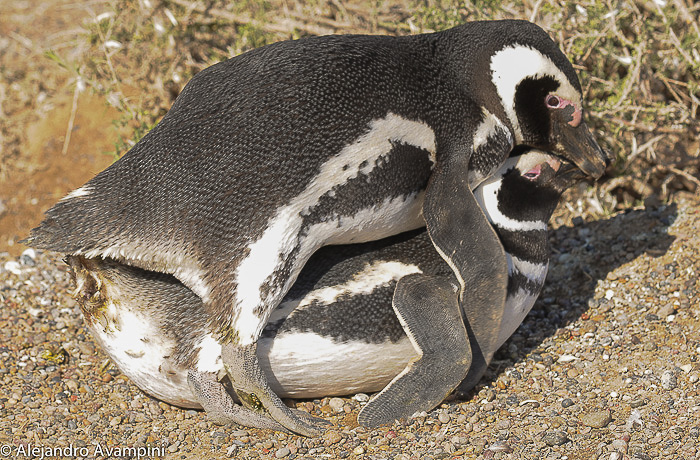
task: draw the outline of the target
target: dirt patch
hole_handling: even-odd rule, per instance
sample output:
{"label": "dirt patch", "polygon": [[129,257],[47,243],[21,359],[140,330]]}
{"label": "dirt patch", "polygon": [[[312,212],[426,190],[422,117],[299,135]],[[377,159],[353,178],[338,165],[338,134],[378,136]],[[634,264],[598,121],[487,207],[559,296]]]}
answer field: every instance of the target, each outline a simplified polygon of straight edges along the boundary
{"label": "dirt patch", "polygon": [[56,107],[43,117],[26,127],[26,141],[22,147],[22,161],[17,163],[0,185],[0,211],[0,252],[6,251],[13,255],[21,253],[26,247],[16,241],[26,237],[28,230],[40,223],[43,212],[71,190],[78,187],[114,161],[114,156],[104,152],[113,151],[117,135],[116,129],[109,129],[111,122],[118,117],[118,111],[107,106],[100,97],[87,94],[79,96],[72,132],[66,153],[62,153],[68,123],[72,109],[72,93],[56,97]]}
{"label": "dirt patch", "polygon": [[16,255],[26,248],[18,240],[27,236],[29,229],[40,222],[42,213],[51,205],[72,189],[79,186],[115,159],[100,152],[113,151],[117,132],[111,125],[118,116],[118,112],[106,105],[103,98],[85,91],[78,96],[70,141],[64,154],[64,142],[73,106],[75,79],[71,72],[61,68],[43,54],[51,49],[70,58],[79,54],[84,46],[84,29],[80,26],[106,6],[106,2],[86,2],[82,4],[66,0],[34,1],[1,2],[0,7],[0,135],[0,251]]}

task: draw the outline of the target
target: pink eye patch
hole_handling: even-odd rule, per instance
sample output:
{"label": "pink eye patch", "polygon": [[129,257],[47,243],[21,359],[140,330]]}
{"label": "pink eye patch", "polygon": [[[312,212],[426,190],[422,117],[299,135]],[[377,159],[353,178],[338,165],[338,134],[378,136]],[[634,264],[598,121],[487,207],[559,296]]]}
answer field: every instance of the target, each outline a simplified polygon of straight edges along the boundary
{"label": "pink eye patch", "polygon": [[541,173],[541,169],[542,165],[538,164],[530,170],[523,174],[524,177],[528,179],[533,180],[537,178]]}
{"label": "pink eye patch", "polygon": [[548,108],[555,109],[561,109],[565,108],[569,106],[573,106],[574,110],[572,114],[572,119],[567,123],[575,128],[581,123],[582,119],[582,110],[578,107],[572,102],[568,100],[555,95],[550,94],[546,96],[545,102]]}
{"label": "pink eye patch", "polygon": [[[542,167],[544,163],[540,163],[529,170],[522,176],[530,180],[534,180],[538,178],[542,171]],[[559,170],[561,163],[557,158],[552,157],[546,161],[555,172]]]}

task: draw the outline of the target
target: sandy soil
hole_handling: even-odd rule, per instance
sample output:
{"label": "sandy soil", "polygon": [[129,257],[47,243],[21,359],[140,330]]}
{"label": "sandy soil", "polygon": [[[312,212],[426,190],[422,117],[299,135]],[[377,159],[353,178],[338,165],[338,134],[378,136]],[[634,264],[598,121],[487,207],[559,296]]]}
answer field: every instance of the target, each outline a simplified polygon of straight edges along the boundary
{"label": "sandy soil", "polygon": [[227,457],[239,458],[476,459],[698,459],[700,395],[698,391],[700,340],[699,280],[700,266],[700,199],[688,197],[666,207],[633,209],[604,219],[559,226],[552,234],[554,252],[548,284],[529,317],[500,351],[481,384],[461,401],[450,398],[434,412],[372,431],[357,426],[356,416],[367,395],[288,403],[333,421],[334,427],[321,438],[310,439],[266,431],[212,425],[202,412],[179,409],[148,397],[115,369],[84,328],[82,317],[73,298],[66,268],[54,254],[0,256],[0,383],[0,444],[16,454],[32,446],[86,448],[86,458],[116,458],[120,455],[97,455],[109,449],[159,448],[152,456],[173,459]]}

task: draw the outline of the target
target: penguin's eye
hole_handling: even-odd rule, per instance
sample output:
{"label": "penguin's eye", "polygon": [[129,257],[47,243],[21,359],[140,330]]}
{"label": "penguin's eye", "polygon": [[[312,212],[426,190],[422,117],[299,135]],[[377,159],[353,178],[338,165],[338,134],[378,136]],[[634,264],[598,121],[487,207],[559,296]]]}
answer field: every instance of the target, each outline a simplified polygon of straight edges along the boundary
{"label": "penguin's eye", "polygon": [[541,173],[541,165],[538,165],[523,174],[525,178],[532,181],[538,178]]}
{"label": "penguin's eye", "polygon": [[562,107],[562,99],[555,95],[550,94],[546,96],[545,101],[546,105],[550,108],[558,108]]}

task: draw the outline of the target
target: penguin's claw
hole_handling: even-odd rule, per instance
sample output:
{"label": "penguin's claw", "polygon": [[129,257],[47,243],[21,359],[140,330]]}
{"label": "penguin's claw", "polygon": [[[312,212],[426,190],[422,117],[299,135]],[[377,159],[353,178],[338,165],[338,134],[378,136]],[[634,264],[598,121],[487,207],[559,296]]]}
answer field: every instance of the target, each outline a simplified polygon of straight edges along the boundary
{"label": "penguin's claw", "polygon": [[327,421],[287,407],[275,393],[270,389],[265,376],[261,368],[256,354],[257,344],[242,346],[227,344],[222,346],[222,359],[234,390],[243,404],[251,411],[269,417],[290,431],[303,436],[313,437],[321,435],[331,423]]}
{"label": "penguin's claw", "polygon": [[444,400],[466,376],[471,362],[471,352],[468,335],[462,319],[462,312],[458,300],[457,287],[443,277],[415,274],[402,277],[397,284],[393,300],[393,307],[408,336],[421,354],[421,358],[411,363],[361,410],[358,419],[360,424],[371,428],[390,423],[399,418],[407,418],[416,412],[431,410]]}
{"label": "penguin's claw", "polygon": [[235,404],[223,385],[217,379],[215,373],[205,373],[189,369],[187,377],[188,383],[198,401],[205,410],[210,420],[215,424],[224,425],[233,423],[244,426],[265,429],[277,430],[289,433],[287,429],[271,418],[242,407]]}

